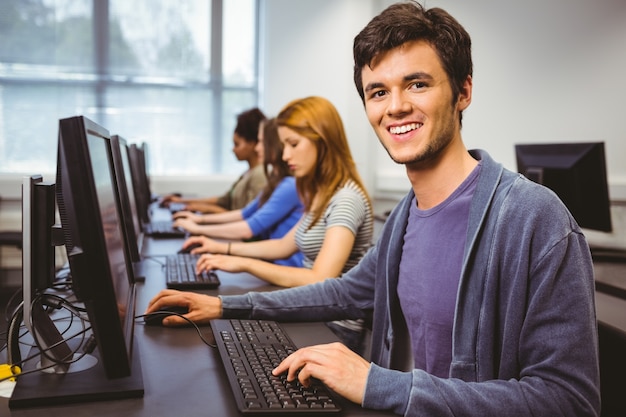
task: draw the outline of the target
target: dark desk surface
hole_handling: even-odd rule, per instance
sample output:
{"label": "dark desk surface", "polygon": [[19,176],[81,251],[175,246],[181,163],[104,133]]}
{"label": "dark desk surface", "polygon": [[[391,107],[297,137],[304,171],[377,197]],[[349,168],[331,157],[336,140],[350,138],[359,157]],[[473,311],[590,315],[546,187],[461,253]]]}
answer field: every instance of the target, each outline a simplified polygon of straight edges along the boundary
{"label": "dark desk surface", "polygon": [[[141,357],[145,393],[143,398],[78,404],[50,407],[9,410],[7,398],[0,398],[0,416],[28,417],[45,415],[49,417],[88,416],[198,416],[239,416],[217,351],[203,343],[193,328],[165,328],[158,326],[145,326],[139,320],[134,331]],[[300,346],[336,341],[334,334],[322,323],[284,323],[285,328],[296,344]],[[161,289],[166,287],[159,256],[155,256],[146,266],[147,275],[145,283],[137,284],[137,314],[143,313],[149,300]],[[219,289],[205,292],[211,294],[233,294],[246,292],[250,290],[272,290],[277,288],[248,275],[217,272],[222,283]],[[182,240],[166,240],[146,239],[142,252],[146,255],[164,255],[175,252],[182,245]],[[393,414],[365,410],[354,404],[343,401],[344,412],[339,415],[378,416]],[[203,333],[210,334],[209,326],[201,327]]]}

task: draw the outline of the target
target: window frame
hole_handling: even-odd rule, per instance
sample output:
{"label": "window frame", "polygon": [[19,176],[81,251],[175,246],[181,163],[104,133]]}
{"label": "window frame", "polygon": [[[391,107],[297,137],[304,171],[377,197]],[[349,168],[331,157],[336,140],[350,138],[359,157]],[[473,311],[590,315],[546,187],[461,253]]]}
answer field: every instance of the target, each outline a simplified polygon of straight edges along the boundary
{"label": "window frame", "polygon": [[[229,92],[244,92],[252,96],[254,103],[250,106],[258,106],[260,99],[260,33],[261,29],[260,14],[260,0],[252,0],[254,9],[254,34],[253,81],[250,86],[226,84],[222,72],[223,54],[222,35],[224,28],[224,0],[211,0],[210,11],[211,30],[209,34],[210,56],[209,73],[206,82],[185,80],[181,77],[161,78],[139,77],[119,77],[110,75],[109,58],[109,36],[110,0],[92,0],[91,5],[92,11],[94,55],[93,73],[88,76],[72,77],[51,77],[48,73],[38,77],[35,71],[22,74],[0,74],[0,87],[25,85],[30,86],[71,86],[88,88],[93,92],[94,114],[89,116],[97,123],[108,127],[106,109],[111,104],[106,102],[107,90],[111,88],[152,88],[182,90],[193,88],[197,91],[201,90],[210,95],[212,118],[210,130],[213,138],[210,164],[214,166],[218,176],[223,172],[222,154],[231,143],[224,140],[225,136],[230,137],[230,132],[224,132],[223,96]],[[12,179],[19,180],[25,173],[0,172],[0,195],[13,195],[3,184],[12,183]],[[110,132],[124,135],[125,132]]]}

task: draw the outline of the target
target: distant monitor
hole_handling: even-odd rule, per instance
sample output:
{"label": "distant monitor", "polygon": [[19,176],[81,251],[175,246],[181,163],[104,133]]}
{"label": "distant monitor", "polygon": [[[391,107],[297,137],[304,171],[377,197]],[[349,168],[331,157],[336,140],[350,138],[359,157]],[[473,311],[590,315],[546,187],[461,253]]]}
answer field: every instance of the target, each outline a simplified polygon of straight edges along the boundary
{"label": "distant monitor", "polygon": [[133,262],[140,262],[140,247],[142,234],[140,220],[138,216],[133,184],[128,155],[128,146],[126,140],[118,135],[112,135],[110,141],[113,165],[120,205],[120,212],[123,218],[124,233],[126,237],[126,241],[130,259]]}
{"label": "distant monitor", "polygon": [[143,170],[145,173],[145,183],[146,189],[145,191],[149,197],[149,201],[155,201],[158,197],[152,193],[150,172],[150,162],[149,147],[146,142],[142,142],[138,147],[140,151],[141,162],[143,166]]}
{"label": "distant monitor", "polygon": [[129,145],[128,149],[133,186],[136,198],[137,208],[142,225],[150,222],[149,208],[151,201],[151,195],[148,177],[144,163],[143,149],[134,143]]}
{"label": "distant monitor", "polygon": [[599,231],[610,232],[612,228],[605,159],[605,151],[603,142],[585,143],[516,144],[515,148],[518,171],[531,180],[544,185],[554,191],[561,199],[570,211],[580,227]]}
{"label": "distant monitor", "polygon": [[130,165],[130,158],[127,141],[118,135],[112,135],[110,141],[113,164],[112,168],[115,175],[120,205],[120,209],[128,253],[129,258],[132,263],[134,282],[144,282],[150,270],[150,265],[146,266],[146,262],[141,255],[141,248],[143,240],[143,235],[141,222],[138,211],[137,202]]}
{"label": "distant monitor", "polygon": [[116,197],[115,180],[111,171],[111,157],[108,131],[85,117],[80,116],[60,120],[57,163],[56,196],[71,273],[73,291],[86,310],[97,347],[94,353],[95,365],[75,373],[70,372],[62,376],[38,372],[18,377],[18,383],[9,402],[11,408],[62,404],[144,396],[143,381],[138,352],[134,343],[135,289],[130,262],[125,251],[123,233]]}

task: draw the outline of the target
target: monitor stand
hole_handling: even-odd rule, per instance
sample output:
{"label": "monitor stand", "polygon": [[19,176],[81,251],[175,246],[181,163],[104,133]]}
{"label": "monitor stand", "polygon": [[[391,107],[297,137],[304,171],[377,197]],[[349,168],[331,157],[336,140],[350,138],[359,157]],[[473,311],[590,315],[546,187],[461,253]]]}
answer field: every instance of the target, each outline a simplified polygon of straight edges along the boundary
{"label": "monitor stand", "polygon": [[[98,353],[97,349],[91,354],[86,356],[90,362],[88,366],[81,366],[82,359],[75,363],[81,370],[72,371],[72,366],[67,373],[47,373],[43,371],[35,372],[18,376],[16,385],[8,404],[11,409],[46,406],[109,400],[144,397],[143,379],[139,351],[135,342],[133,347],[132,370],[131,376],[127,377],[111,379],[107,378]],[[31,366],[27,366],[21,372],[27,372],[37,369],[38,364],[34,360],[28,362]],[[32,347],[29,357],[33,354],[37,354],[37,349]]]}

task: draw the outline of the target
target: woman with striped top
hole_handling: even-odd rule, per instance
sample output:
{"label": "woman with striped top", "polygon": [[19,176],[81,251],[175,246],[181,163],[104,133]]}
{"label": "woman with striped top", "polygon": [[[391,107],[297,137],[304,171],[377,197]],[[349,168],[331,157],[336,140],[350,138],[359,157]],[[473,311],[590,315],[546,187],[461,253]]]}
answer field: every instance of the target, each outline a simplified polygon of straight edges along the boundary
{"label": "woman with striped top", "polygon": [[[235,272],[247,272],[273,284],[286,287],[300,286],[340,276],[356,265],[370,247],[373,233],[373,219],[371,203],[351,154],[341,118],[332,103],[322,97],[308,97],[290,102],[276,117],[280,139],[284,146],[283,159],[289,166],[296,181],[296,186],[305,210],[303,217],[283,238],[252,242],[220,242],[205,238],[198,241],[203,244],[194,253],[206,252],[197,263],[197,271],[213,269]],[[341,336],[355,336],[355,341],[343,338],[347,345],[358,352],[361,340],[363,322],[343,322],[333,322],[331,328]],[[304,256],[304,268],[277,265],[269,261],[290,256],[299,250]]]}

